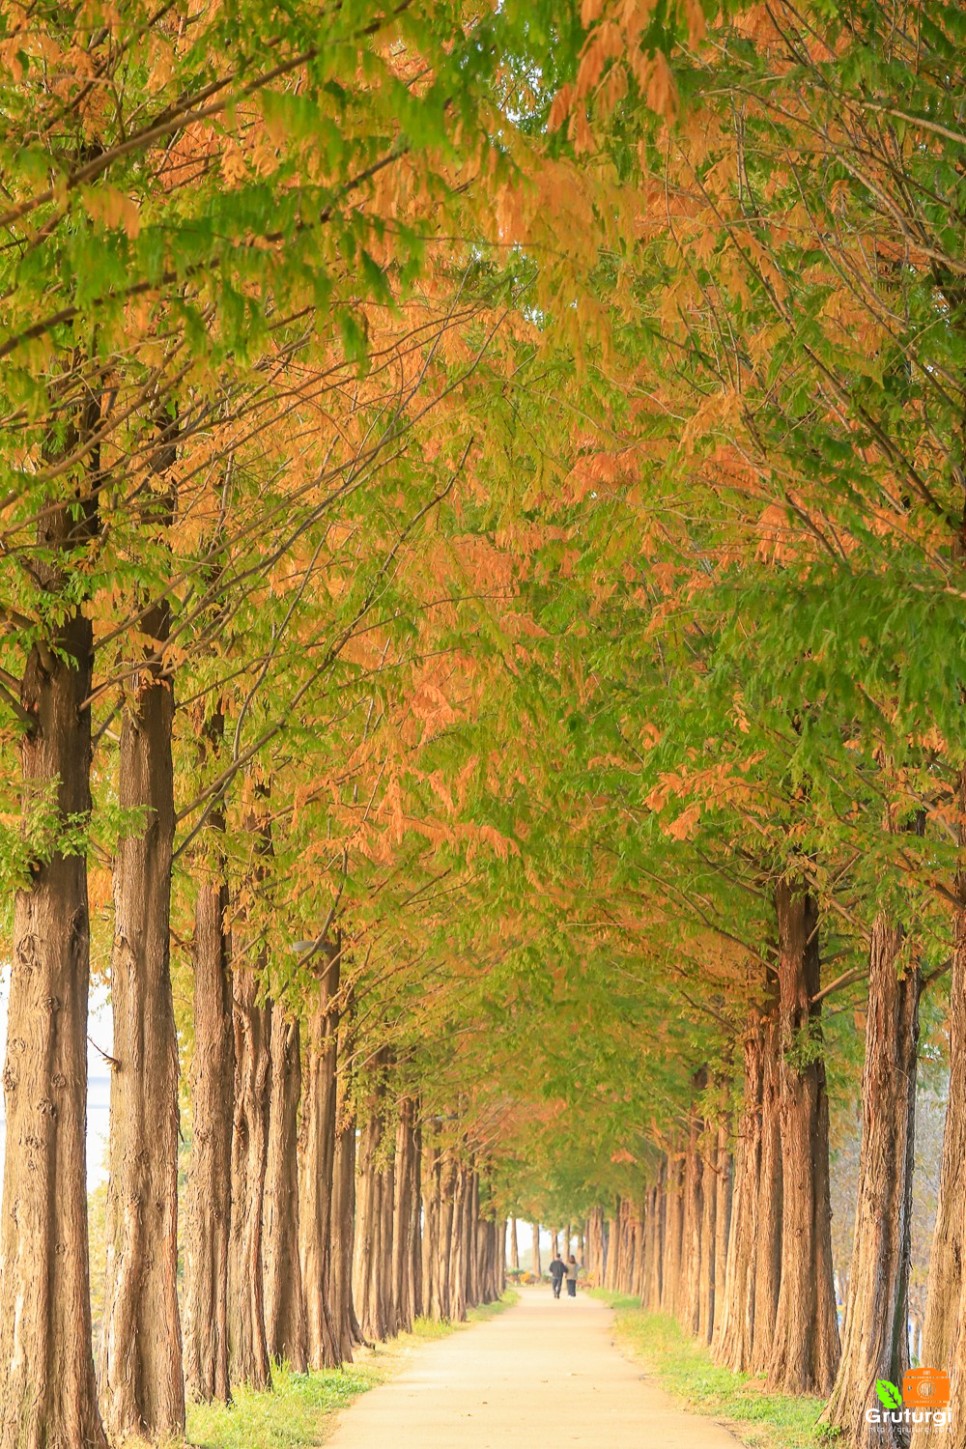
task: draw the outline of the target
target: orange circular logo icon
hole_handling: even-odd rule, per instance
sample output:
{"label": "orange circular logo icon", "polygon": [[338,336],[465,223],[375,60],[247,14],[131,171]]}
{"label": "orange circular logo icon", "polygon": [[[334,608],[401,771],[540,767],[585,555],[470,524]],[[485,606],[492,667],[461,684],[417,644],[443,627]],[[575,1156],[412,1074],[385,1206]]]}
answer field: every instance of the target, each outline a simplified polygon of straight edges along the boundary
{"label": "orange circular logo icon", "polygon": [[917,1369],[910,1369],[904,1374],[902,1382],[902,1392],[903,1404],[907,1407],[940,1409],[948,1405],[950,1397],[950,1380],[947,1372],[932,1368],[924,1367]]}

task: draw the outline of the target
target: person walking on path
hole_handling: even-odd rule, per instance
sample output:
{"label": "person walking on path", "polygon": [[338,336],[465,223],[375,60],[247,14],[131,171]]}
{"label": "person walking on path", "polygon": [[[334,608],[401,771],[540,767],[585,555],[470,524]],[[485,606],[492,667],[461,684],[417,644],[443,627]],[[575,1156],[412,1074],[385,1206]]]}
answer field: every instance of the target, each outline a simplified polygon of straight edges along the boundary
{"label": "person walking on path", "polygon": [[553,1285],[553,1294],[555,1298],[559,1299],[561,1295],[561,1289],[563,1280],[567,1272],[567,1268],[557,1252],[554,1257],[549,1266],[549,1270]]}
{"label": "person walking on path", "polygon": [[566,1274],[568,1296],[572,1298],[576,1297],[577,1280],[579,1271],[579,1266],[574,1256],[570,1255],[568,1263],[565,1270]]}

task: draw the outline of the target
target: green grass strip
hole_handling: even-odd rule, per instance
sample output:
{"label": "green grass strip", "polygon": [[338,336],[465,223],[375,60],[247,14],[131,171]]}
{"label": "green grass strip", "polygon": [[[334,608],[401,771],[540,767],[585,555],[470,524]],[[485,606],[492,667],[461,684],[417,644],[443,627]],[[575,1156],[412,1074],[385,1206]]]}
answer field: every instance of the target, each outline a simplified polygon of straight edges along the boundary
{"label": "green grass strip", "polygon": [[[187,1442],[202,1449],[311,1449],[324,1443],[334,1426],[334,1416],[360,1394],[388,1380],[404,1367],[415,1347],[424,1342],[443,1338],[468,1325],[418,1319],[411,1334],[404,1334],[363,1354],[361,1360],[339,1369],[297,1374],[283,1364],[274,1370],[272,1391],[257,1391],[240,1387],[234,1391],[233,1404],[191,1404],[187,1410]],[[489,1320],[516,1302],[519,1295],[510,1289],[501,1300],[469,1311],[467,1324]]]}
{"label": "green grass strip", "polygon": [[626,1353],[644,1363],[660,1386],[682,1401],[689,1409],[723,1423],[750,1449],[812,1449],[830,1444],[835,1436],[817,1422],[825,1401],[815,1397],[798,1397],[765,1392],[762,1380],[714,1365],[708,1349],[686,1334],[673,1317],[646,1312],[634,1298],[597,1290],[592,1294],[614,1308],[617,1340]]}

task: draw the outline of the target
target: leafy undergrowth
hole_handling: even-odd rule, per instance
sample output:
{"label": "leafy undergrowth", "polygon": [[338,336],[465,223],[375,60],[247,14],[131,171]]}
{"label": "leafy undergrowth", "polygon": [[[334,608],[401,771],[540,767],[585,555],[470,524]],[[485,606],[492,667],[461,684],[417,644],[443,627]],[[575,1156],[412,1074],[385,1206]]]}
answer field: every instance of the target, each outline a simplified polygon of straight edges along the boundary
{"label": "leafy undergrowth", "polygon": [[824,1403],[820,1398],[787,1396],[764,1392],[761,1381],[714,1365],[707,1349],[686,1334],[673,1318],[646,1312],[635,1298],[599,1291],[594,1294],[615,1308],[615,1328],[620,1344],[649,1368],[663,1389],[682,1399],[692,1411],[713,1417],[726,1425],[750,1449],[815,1449],[833,1442],[829,1430],[817,1422]]}
{"label": "leafy undergrowth", "polygon": [[[190,1404],[187,1417],[188,1443],[201,1449],[306,1449],[323,1444],[334,1427],[334,1416],[357,1396],[388,1379],[403,1366],[415,1346],[427,1340],[440,1339],[464,1326],[418,1319],[412,1332],[360,1354],[360,1361],[338,1370],[295,1374],[284,1365],[275,1369],[273,1391],[263,1392],[238,1388],[232,1406]],[[472,1310],[467,1317],[470,1324],[493,1317],[517,1301],[518,1295],[511,1290],[498,1302]]]}

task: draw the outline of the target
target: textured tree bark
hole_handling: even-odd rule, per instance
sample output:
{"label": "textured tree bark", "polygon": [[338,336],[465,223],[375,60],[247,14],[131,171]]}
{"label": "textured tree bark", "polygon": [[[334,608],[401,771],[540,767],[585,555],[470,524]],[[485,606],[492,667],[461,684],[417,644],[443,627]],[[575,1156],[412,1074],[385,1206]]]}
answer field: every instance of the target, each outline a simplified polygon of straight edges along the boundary
{"label": "textured tree bark", "polygon": [[228,889],[223,879],[202,882],[197,893],[193,950],[194,1000],[193,1006],[194,1046],[191,1075],[192,1141],[186,1188],[184,1359],[188,1395],[198,1401],[230,1400],[227,1317],[228,1247],[230,1229],[231,1155],[234,1077],[234,1047],[231,990],[230,939],[227,931]]}
{"label": "textured tree bark", "polygon": [[756,1012],[755,1019],[744,1040],[743,1102],[738,1121],[732,1192],[732,1209],[723,1297],[719,1301],[713,1352],[715,1360],[736,1372],[744,1372],[751,1363],[754,1322],[756,1255],[756,1215],[761,1153],[761,1134],[762,1056]]}
{"label": "textured tree bark", "polygon": [[236,1072],[231,1174],[232,1218],[229,1245],[229,1332],[231,1381],[262,1389],[272,1385],[265,1325],[262,1213],[267,1161],[268,1115],[271,1073],[270,1048],[272,1025],[271,1003],[259,1004],[259,982],[265,971],[262,959],[257,970],[247,965],[235,970],[233,1016]]}
{"label": "textured tree bark", "polygon": [[605,1232],[607,1240],[607,1249],[605,1263],[604,1288],[610,1292],[616,1291],[617,1279],[617,1270],[620,1250],[619,1239],[620,1200],[618,1197],[613,1216],[607,1218]]}
{"label": "textured tree bark", "polygon": [[114,868],[115,937],[111,969],[115,1066],[111,1089],[107,1221],[107,1284],[101,1379],[105,1421],[112,1438],[177,1436],[184,1433],[185,1409],[181,1329],[177,1290],[177,1197],[179,1125],[178,1093],[179,1069],[169,961],[170,891],[175,820],[172,752],[173,688],[162,674],[162,655],[170,624],[169,608],[164,602],[142,615],[142,631],[158,644],[148,649],[130,688],[123,716],[119,754],[119,805],[143,812],[142,828],[119,839]]}
{"label": "textured tree bark", "polygon": [[332,1217],[331,1294],[331,1315],[339,1340],[339,1354],[342,1362],[352,1362],[354,1343],[361,1342],[361,1330],[357,1331],[352,1292],[352,1269],[354,1238],[356,1126],[354,1117],[343,1103],[339,1109],[335,1153]]}
{"label": "textured tree bark", "polygon": [[519,1256],[518,1226],[516,1217],[511,1217],[509,1224],[509,1265],[512,1270],[519,1270],[520,1265]]}
{"label": "textured tree bark", "polygon": [[479,1172],[474,1166],[470,1172],[470,1176],[466,1198],[466,1223],[464,1240],[467,1246],[464,1258],[466,1273],[465,1299],[467,1307],[473,1307],[479,1304],[481,1297],[478,1253],[476,1249],[479,1235],[480,1210],[479,1193]]}
{"label": "textured tree bark", "polygon": [[779,1070],[782,1167],[782,1233],[781,1280],[768,1376],[771,1386],[784,1392],[828,1394],[833,1386],[839,1359],[839,1339],[832,1268],[828,1140],[828,1106],[819,1022],[821,1009],[812,1002],[821,987],[817,905],[811,896],[781,883],[777,889],[780,1044]]}
{"label": "textured tree bark", "polygon": [[539,1224],[534,1223],[531,1225],[532,1233],[532,1270],[539,1279],[542,1275],[542,1269],[540,1243],[540,1231]]}
{"label": "textured tree bark", "polygon": [[269,1357],[278,1362],[286,1361],[295,1372],[304,1373],[308,1367],[308,1338],[306,1308],[299,1254],[298,1112],[301,1089],[300,1030],[298,1020],[287,1018],[276,1002],[272,1013],[268,1129],[263,1209],[263,1269],[266,1341]]}
{"label": "textured tree bark", "polygon": [[392,1271],[393,1258],[394,1226],[393,1212],[395,1196],[395,1162],[390,1157],[380,1174],[379,1215],[377,1227],[376,1280],[376,1295],[380,1319],[383,1325],[382,1338],[394,1337],[399,1330]]}
{"label": "textured tree bark", "polygon": [[449,1320],[457,1323],[466,1319],[466,1273],[464,1258],[468,1251],[466,1238],[467,1198],[469,1186],[469,1172],[461,1165],[455,1164],[452,1197],[451,1240],[449,1286]]}
{"label": "textured tree bark", "polygon": [[[702,1232],[704,1184],[703,1164],[699,1144],[702,1123],[693,1101],[689,1113],[688,1137],[684,1161],[684,1217],[682,1233],[683,1249],[683,1289],[680,1314],[680,1319],[688,1334],[697,1335],[701,1332],[701,1288],[706,1266],[702,1258]],[[694,1091],[703,1090],[707,1075],[702,1072],[695,1076],[692,1085]]]}
{"label": "textured tree bark", "polygon": [[440,1172],[439,1251],[438,1257],[437,1288],[439,1307],[439,1316],[442,1321],[449,1321],[453,1316],[452,1310],[455,1198],[457,1183],[456,1165],[448,1152],[441,1156]]}
{"label": "textured tree bark", "polygon": [[381,1141],[382,1127],[378,1102],[371,1093],[365,1107],[365,1115],[358,1145],[356,1191],[356,1221],[353,1272],[353,1297],[363,1336],[367,1340],[378,1338],[378,1310],[373,1306],[372,1283],[375,1270],[376,1231],[379,1183],[376,1160]]}
{"label": "textured tree bark", "polygon": [[[89,962],[89,928],[86,855],[57,851],[31,865],[30,884],[16,894],[5,1070],[6,1145],[0,1238],[3,1268],[0,1279],[0,1441],[1,1449],[98,1448],[106,1443],[97,1405],[92,1349],[85,1152]],[[33,644],[23,679],[20,703],[31,721],[21,741],[23,808],[27,819],[39,804],[53,803],[56,828],[87,821],[90,811],[91,722],[89,705],[94,654],[92,626],[78,607],[68,609],[48,641]],[[96,505],[83,505],[83,522],[74,520],[72,499],[61,509],[47,509],[38,528],[43,549],[66,555],[96,534]],[[59,593],[64,582],[52,571],[46,586]]]}
{"label": "textured tree bark", "polygon": [[782,1042],[779,1004],[776,992],[770,987],[760,1023],[761,1078],[761,1148],[756,1183],[756,1203],[754,1212],[756,1265],[752,1317],[752,1343],[749,1367],[756,1372],[766,1372],[770,1363],[782,1273],[784,1209],[784,1165],[781,1130],[781,1064]]}
{"label": "textured tree bark", "polygon": [[880,1377],[899,1385],[910,1364],[907,1329],[909,1275],[911,1263],[911,1221],[920,975],[916,965],[902,971],[903,931],[881,913],[874,922],[870,946],[868,1013],[862,1095],[862,1137],[857,1195],[855,1235],[846,1301],[842,1355],[831,1397],[822,1417],[824,1422],[840,1427],[858,1449],[884,1445],[901,1449],[907,1441],[895,1425],[868,1425],[864,1413],[870,1406],[870,1386]]}
{"label": "textured tree bark", "polygon": [[665,1250],[661,1305],[662,1311],[678,1316],[681,1299],[681,1274],[683,1243],[683,1183],[684,1165],[683,1156],[677,1152],[669,1153],[668,1168]]}
{"label": "textured tree bark", "polygon": [[443,1317],[440,1300],[440,1276],[441,1154],[434,1128],[429,1142],[424,1135],[421,1176],[423,1212],[422,1251],[422,1272],[423,1310],[427,1317],[437,1321]]}
{"label": "textured tree bark", "polygon": [[[966,869],[956,876],[957,909],[949,997],[949,1069],[948,1104],[944,1132],[937,1213],[930,1259],[926,1308],[922,1339],[922,1363],[946,1368],[951,1377],[953,1424],[942,1440],[949,1449],[963,1449],[966,1444],[966,1320],[963,1299],[966,1252],[966,1172],[962,1169],[966,1156]],[[913,1449],[926,1449],[936,1435],[930,1431],[913,1431]],[[960,810],[966,816],[966,769],[960,777]],[[960,847],[966,846],[966,828],[960,826]]]}
{"label": "textured tree bark", "polygon": [[[699,1253],[701,1269],[698,1290],[696,1334],[703,1341],[710,1344],[713,1332],[716,1278],[716,1230],[717,1200],[719,1185],[715,1169],[715,1161],[704,1162],[702,1176],[702,1210]],[[714,1153],[717,1148],[717,1136],[714,1132]],[[708,1124],[704,1122],[704,1129],[708,1132]]]}
{"label": "textured tree bark", "polygon": [[732,1198],[733,1163],[729,1147],[727,1123],[723,1119],[719,1122],[716,1155],[716,1181],[714,1237],[714,1291],[711,1342],[717,1342],[720,1319],[723,1313],[728,1260]]}
{"label": "textured tree bark", "polygon": [[392,1287],[397,1331],[411,1331],[413,1322],[421,1307],[421,1285],[417,1280],[417,1266],[420,1260],[419,1215],[420,1191],[419,1169],[421,1146],[416,1116],[417,1108],[412,1098],[406,1097],[400,1103],[395,1146],[395,1191],[393,1207]]}
{"label": "textured tree bark", "polygon": [[365,1108],[366,1116],[359,1144],[359,1171],[357,1175],[357,1215],[353,1283],[354,1298],[363,1334],[367,1340],[385,1339],[395,1334],[394,1309],[391,1291],[392,1269],[392,1230],[394,1175],[384,1149],[386,1084],[384,1075],[389,1062],[389,1053],[384,1051],[379,1054],[373,1066],[374,1080]]}
{"label": "textured tree bark", "polygon": [[337,1106],[338,1021],[337,997],[341,974],[341,942],[326,944],[319,962],[318,979],[307,1020],[301,1143],[300,1211],[301,1257],[307,1313],[309,1362],[313,1368],[336,1367],[340,1362],[341,1335],[330,1313],[330,1270]]}

